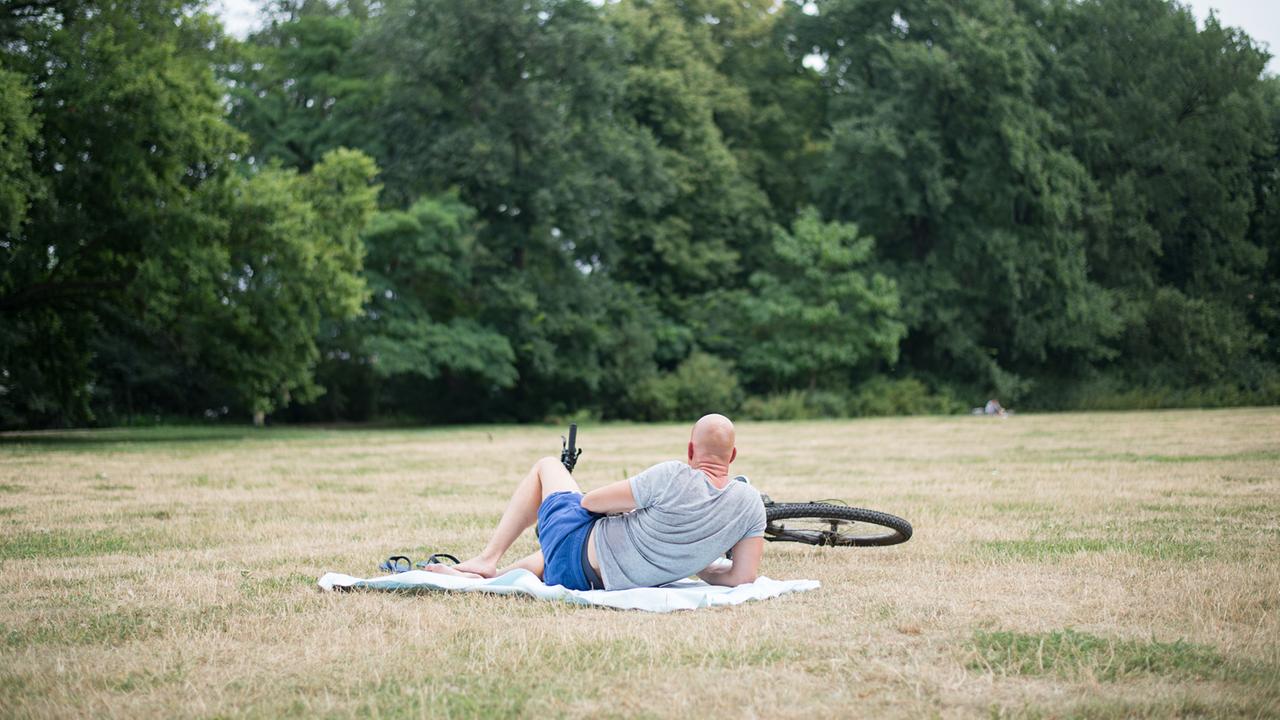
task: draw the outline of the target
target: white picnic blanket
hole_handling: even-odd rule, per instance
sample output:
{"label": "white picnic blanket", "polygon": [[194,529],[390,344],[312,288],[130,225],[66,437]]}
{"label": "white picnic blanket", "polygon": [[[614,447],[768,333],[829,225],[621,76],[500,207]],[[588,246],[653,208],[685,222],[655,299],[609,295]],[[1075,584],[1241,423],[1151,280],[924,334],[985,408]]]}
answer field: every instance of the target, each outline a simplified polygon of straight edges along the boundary
{"label": "white picnic blanket", "polygon": [[772,598],[788,593],[818,589],[820,582],[813,580],[780,581],[760,576],[755,582],[730,588],[710,585],[699,580],[683,580],[660,587],[611,591],[601,590],[581,591],[568,589],[561,585],[549,586],[528,570],[514,569],[500,576],[489,579],[474,579],[418,570],[366,579],[338,573],[327,573],[317,582],[323,590],[360,588],[375,590],[434,590],[528,595],[543,600],[560,600],[570,603],[655,612],[667,612],[739,604],[752,600]]}

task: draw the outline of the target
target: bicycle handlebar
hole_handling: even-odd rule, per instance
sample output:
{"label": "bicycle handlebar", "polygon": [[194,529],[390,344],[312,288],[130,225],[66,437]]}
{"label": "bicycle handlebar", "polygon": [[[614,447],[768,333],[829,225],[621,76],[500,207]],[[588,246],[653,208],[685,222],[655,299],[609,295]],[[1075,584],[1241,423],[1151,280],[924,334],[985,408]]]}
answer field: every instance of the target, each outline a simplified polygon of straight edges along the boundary
{"label": "bicycle handlebar", "polygon": [[562,439],[562,447],[561,462],[571,474],[582,452],[582,449],[576,447],[576,439],[577,427],[576,423],[571,423],[569,427],[569,432],[567,440]]}

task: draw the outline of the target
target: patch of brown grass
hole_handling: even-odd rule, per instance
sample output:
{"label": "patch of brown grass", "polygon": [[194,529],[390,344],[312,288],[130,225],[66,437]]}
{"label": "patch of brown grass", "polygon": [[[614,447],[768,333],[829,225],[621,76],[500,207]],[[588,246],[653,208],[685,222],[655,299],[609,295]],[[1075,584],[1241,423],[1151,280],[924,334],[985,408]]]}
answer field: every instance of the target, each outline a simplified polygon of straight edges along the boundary
{"label": "patch of brown grass", "polygon": [[[326,570],[372,575],[385,554],[478,551],[514,483],[537,457],[558,451],[559,427],[476,427],[421,431],[172,429],[0,436],[0,717],[337,716],[720,716],[1061,717],[1269,716],[1280,711],[1280,410],[1254,410],[1018,416],[1004,421],[965,417],[739,425],[739,471],[778,501],[836,498],[905,516],[917,529],[909,544],[879,550],[769,545],[762,570],[771,577],[821,579],[822,590],[729,609],[658,616],[478,595],[324,594],[313,583]],[[587,489],[682,454],[687,427],[620,425],[582,427],[585,455],[576,475]],[[512,553],[535,548],[527,536]]]}

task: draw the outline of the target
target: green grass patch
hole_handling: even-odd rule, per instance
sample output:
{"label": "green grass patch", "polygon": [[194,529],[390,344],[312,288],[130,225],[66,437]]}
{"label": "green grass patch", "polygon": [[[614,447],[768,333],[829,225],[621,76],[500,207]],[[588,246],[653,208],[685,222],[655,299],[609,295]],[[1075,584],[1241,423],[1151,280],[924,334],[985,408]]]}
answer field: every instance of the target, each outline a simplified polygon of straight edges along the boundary
{"label": "green grass patch", "polygon": [[145,550],[149,544],[144,537],[103,530],[90,531],[68,530],[54,532],[42,531],[21,532],[0,538],[0,559],[56,559],[139,552]]}
{"label": "green grass patch", "polygon": [[1269,504],[1263,504],[1259,503],[1213,508],[1214,515],[1223,518],[1241,519],[1259,522],[1269,522],[1280,518],[1280,502]]}
{"label": "green grass patch", "polygon": [[1170,642],[1111,639],[1067,629],[1048,633],[1029,634],[1003,631],[991,632],[980,631],[975,634],[972,643],[976,656],[969,664],[970,669],[982,669],[1008,675],[1054,675],[1071,677],[1088,676],[1105,682],[1140,674],[1202,679],[1222,677],[1227,663],[1215,648],[1181,640]]}
{"label": "green grass patch", "polygon": [[1076,461],[1097,462],[1118,462],[1142,464],[1182,464],[1244,462],[1261,461],[1269,462],[1280,461],[1280,450],[1255,450],[1233,453],[1211,454],[1188,454],[1109,452],[1087,447],[1070,447],[1039,451],[1018,446],[1009,454],[1008,459],[1021,462],[1051,462],[1055,463]]}
{"label": "green grass patch", "polygon": [[174,425],[145,428],[115,428],[111,429],[0,433],[0,455],[25,456],[58,453],[107,455],[160,453],[175,456],[190,456],[213,450],[240,447],[250,444],[289,441],[300,447],[312,442],[321,443],[361,431],[350,431],[297,427],[255,428],[244,426],[193,426]]}
{"label": "green grass patch", "polygon": [[1195,463],[1214,463],[1252,461],[1280,461],[1280,451],[1263,450],[1221,454],[1190,454],[1182,455],[1122,453],[1096,454],[1087,459],[1142,463],[1174,464]]}
{"label": "green grass patch", "polygon": [[128,611],[86,614],[73,620],[55,620],[43,619],[37,623],[25,626],[0,625],[0,634],[6,647],[13,648],[69,644],[114,644],[145,639],[156,634],[160,625],[153,620],[148,612],[141,610],[126,610]]}
{"label": "green grass patch", "polygon": [[1073,537],[1066,538],[985,541],[978,545],[981,555],[1007,559],[1044,560],[1080,554],[1099,553],[1125,553],[1163,560],[1191,561],[1214,556],[1214,546],[1204,542],[1194,541],[1177,541],[1161,539],[1143,540],[1126,540]]}
{"label": "green grass patch", "polygon": [[713,667],[735,669],[767,667],[792,664],[804,660],[806,656],[800,648],[769,642],[762,642],[743,647],[730,647],[694,649],[688,650],[681,659],[685,665],[691,668],[700,668]]}
{"label": "green grass patch", "polygon": [[0,493],[18,493],[24,491],[26,486],[8,483],[0,483]]}
{"label": "green grass patch", "polygon": [[0,637],[5,647],[14,648],[35,647],[54,645],[84,645],[103,644],[112,646],[180,632],[200,633],[205,632],[225,632],[234,608],[226,604],[189,610],[180,610],[172,608],[136,608],[102,612],[82,613],[64,617],[59,613],[52,613],[27,624],[19,625],[0,624]]}

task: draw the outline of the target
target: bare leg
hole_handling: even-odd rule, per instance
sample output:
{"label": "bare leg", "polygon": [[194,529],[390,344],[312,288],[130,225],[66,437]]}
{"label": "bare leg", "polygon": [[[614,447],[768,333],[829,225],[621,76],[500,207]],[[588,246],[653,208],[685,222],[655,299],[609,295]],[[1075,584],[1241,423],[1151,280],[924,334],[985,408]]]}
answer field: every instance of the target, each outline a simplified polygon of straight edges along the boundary
{"label": "bare leg", "polygon": [[[557,491],[581,491],[571,475],[555,457],[544,457],[534,464],[530,471],[518,484],[494,532],[484,550],[478,555],[446,570],[440,565],[427,566],[428,570],[453,574],[472,574],[482,577],[494,577],[497,573],[497,566],[502,557],[523,531],[536,522],[538,508],[545,497]],[[513,566],[528,569],[541,577],[542,567],[542,555],[538,552],[523,559]]]}
{"label": "bare leg", "polygon": [[543,577],[544,565],[544,560],[541,549],[529,555],[502,569],[499,574],[504,574],[513,569],[524,569],[530,571],[541,579]]}
{"label": "bare leg", "polygon": [[[496,572],[494,576],[504,574],[514,569],[526,569],[542,579],[544,570],[544,559],[541,551],[539,550]],[[479,578],[489,577],[475,572],[456,569],[462,565],[452,566],[440,564],[433,564],[425,567],[428,571],[464,577]]]}

